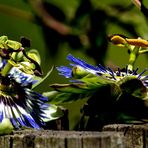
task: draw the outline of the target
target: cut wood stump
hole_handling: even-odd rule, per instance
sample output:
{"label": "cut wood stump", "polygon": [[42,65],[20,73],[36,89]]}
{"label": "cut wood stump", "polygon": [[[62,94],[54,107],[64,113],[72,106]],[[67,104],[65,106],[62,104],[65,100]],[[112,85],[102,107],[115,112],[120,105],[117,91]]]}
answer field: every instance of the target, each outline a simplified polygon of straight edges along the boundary
{"label": "cut wood stump", "polygon": [[32,130],[27,130],[15,131],[10,135],[8,135],[0,136],[0,148],[126,148],[125,142],[123,134],[118,133],[114,132],[95,132],[67,131],[61,131],[41,130],[34,130],[30,129]]}
{"label": "cut wood stump", "polygon": [[127,124],[114,124],[110,125],[104,126],[103,131],[109,131],[120,132],[120,133],[122,132],[124,137],[125,137],[126,140],[126,144],[127,148],[148,148],[148,124],[139,125]]}

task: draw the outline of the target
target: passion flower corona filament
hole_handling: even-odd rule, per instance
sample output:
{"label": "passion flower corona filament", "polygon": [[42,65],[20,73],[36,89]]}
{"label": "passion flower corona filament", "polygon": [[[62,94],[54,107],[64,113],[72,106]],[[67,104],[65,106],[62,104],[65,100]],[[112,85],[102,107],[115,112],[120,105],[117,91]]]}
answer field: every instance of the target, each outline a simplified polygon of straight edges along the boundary
{"label": "passion flower corona filament", "polygon": [[104,79],[115,81],[113,82],[117,82],[125,78],[125,77],[129,77],[131,76],[141,80],[144,85],[148,88],[148,75],[144,76],[142,75],[147,71],[146,69],[141,72],[142,73],[137,73],[138,69],[138,68],[132,71],[128,70],[128,66],[121,70],[119,67],[117,71],[113,71],[112,69],[108,67],[106,68],[103,66],[99,64],[98,66],[94,66],[87,63],[79,58],[76,58],[70,54],[67,57],[67,59],[71,61],[70,67],[65,66],[57,67],[57,69],[59,72],[59,74],[65,76],[67,78],[73,78],[73,79],[78,77],[81,78],[89,74],[93,74],[99,77],[106,78]]}

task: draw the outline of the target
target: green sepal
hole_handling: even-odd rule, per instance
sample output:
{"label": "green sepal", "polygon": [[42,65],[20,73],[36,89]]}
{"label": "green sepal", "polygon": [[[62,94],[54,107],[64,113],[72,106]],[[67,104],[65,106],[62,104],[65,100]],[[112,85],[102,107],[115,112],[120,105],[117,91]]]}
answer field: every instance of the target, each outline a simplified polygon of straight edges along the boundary
{"label": "green sepal", "polygon": [[74,66],[72,69],[72,77],[78,79],[82,78],[88,75],[89,74],[91,74],[83,68],[79,66]]}
{"label": "green sepal", "polygon": [[[39,53],[36,49],[32,49],[27,52],[28,57],[29,57],[35,61],[40,65],[41,63],[41,61]],[[26,57],[26,59],[27,59],[27,58]]]}
{"label": "green sepal", "polygon": [[121,90],[120,88],[114,81],[105,79],[103,77],[99,77],[94,75],[86,75],[88,76],[84,77],[76,82],[69,84],[53,84],[49,86],[53,88],[57,91],[49,92],[48,92],[45,94],[44,95],[48,96],[49,100],[55,103],[72,102],[80,99],[84,99],[89,98],[100,89],[104,87],[109,87],[111,90],[111,97],[113,97],[116,101],[121,94]]}
{"label": "green sepal", "polygon": [[77,94],[81,93],[85,93],[90,90],[92,90],[88,88],[90,87],[86,85],[88,84],[82,83],[74,83],[70,84],[53,84],[49,86],[51,87],[58,91],[62,92],[71,93],[79,93]]}
{"label": "green sepal", "polygon": [[2,135],[11,134],[14,128],[11,123],[10,120],[11,119],[5,118],[4,118],[0,124],[0,135]]}
{"label": "green sepal", "polygon": [[55,84],[49,85],[56,90],[64,92],[79,93],[84,93],[88,91],[92,91],[97,90],[97,89],[106,85],[116,84],[115,83],[115,82],[111,80],[108,80],[102,77],[98,77],[98,76],[92,74],[88,74],[88,75],[82,78],[83,79],[74,80],[74,82],[70,84]]}
{"label": "green sepal", "polygon": [[47,117],[46,119],[44,116],[43,120],[44,122],[48,122],[54,120],[55,120],[63,116],[64,114],[61,108],[60,107],[53,104],[50,104],[47,110],[45,111],[44,111]]}
{"label": "green sepal", "polygon": [[56,91],[52,91],[48,92],[44,92],[43,95],[44,96],[48,97],[48,101],[53,104],[58,104],[67,103],[71,103],[78,100],[83,99],[88,99],[92,94],[91,92],[83,93],[67,93]]}

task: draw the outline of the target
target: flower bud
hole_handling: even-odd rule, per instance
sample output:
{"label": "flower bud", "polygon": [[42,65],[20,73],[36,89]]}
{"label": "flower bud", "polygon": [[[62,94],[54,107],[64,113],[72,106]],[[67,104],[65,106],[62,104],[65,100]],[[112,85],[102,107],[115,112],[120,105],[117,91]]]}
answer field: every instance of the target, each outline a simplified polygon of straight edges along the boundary
{"label": "flower bud", "polygon": [[89,74],[89,72],[85,70],[85,69],[80,66],[74,66],[72,69],[72,76],[75,78],[81,78]]}

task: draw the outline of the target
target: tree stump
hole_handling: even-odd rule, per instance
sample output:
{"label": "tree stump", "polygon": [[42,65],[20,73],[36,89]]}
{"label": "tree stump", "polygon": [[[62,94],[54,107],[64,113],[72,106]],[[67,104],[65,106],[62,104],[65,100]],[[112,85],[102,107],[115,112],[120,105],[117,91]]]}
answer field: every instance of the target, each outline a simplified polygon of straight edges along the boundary
{"label": "tree stump", "polygon": [[123,134],[118,133],[114,132],[87,132],[81,131],[83,132],[77,131],[61,131],[41,130],[32,130],[26,129],[28,130],[15,131],[10,135],[8,135],[0,136],[0,148],[126,148],[125,141],[124,139]]}
{"label": "tree stump", "polygon": [[139,125],[127,124],[114,124],[110,125],[104,126],[103,131],[112,131],[119,132],[121,133],[122,131],[124,138],[125,136],[127,148],[148,148],[148,124]]}

